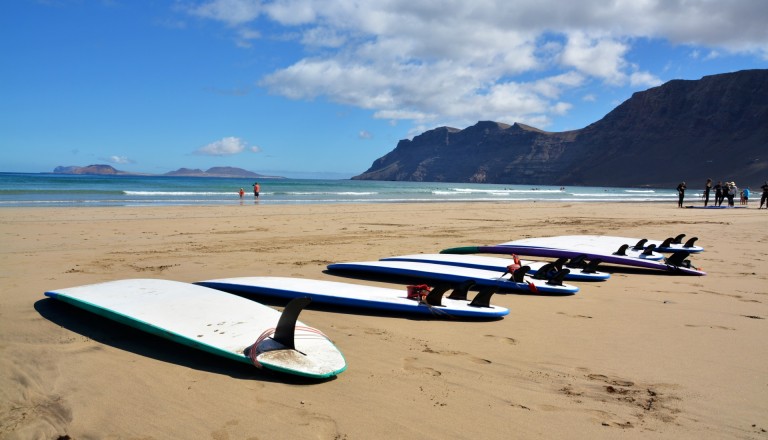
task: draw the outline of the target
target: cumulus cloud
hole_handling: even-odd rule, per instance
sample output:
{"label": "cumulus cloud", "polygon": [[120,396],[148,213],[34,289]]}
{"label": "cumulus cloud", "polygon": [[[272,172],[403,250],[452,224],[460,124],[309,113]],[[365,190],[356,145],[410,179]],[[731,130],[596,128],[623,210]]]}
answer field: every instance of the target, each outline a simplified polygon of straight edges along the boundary
{"label": "cumulus cloud", "polygon": [[240,153],[246,149],[246,143],[242,140],[236,137],[226,137],[211,143],[197,149],[193,154],[216,156],[226,156]]}
{"label": "cumulus cloud", "polygon": [[189,10],[192,14],[221,22],[236,29],[235,37],[241,46],[262,35],[244,33],[245,29],[270,22],[283,36],[292,35],[294,42],[306,48],[307,55],[269,73],[258,83],[272,93],[292,99],[324,98],[337,103],[371,110],[376,118],[412,121],[416,127],[452,123],[459,127],[483,119],[548,125],[552,117],[566,113],[572,108],[563,95],[591,82],[610,87],[646,87],[661,84],[660,79],[646,67],[628,60],[638,41],[664,41],[672,45],[700,46],[709,55],[736,52],[768,55],[768,3],[763,0],[745,0],[716,3],[712,0],[691,0],[683,2],[575,0],[568,2],[549,0],[448,0],[437,2],[402,0],[317,1],[307,0],[209,0]]}

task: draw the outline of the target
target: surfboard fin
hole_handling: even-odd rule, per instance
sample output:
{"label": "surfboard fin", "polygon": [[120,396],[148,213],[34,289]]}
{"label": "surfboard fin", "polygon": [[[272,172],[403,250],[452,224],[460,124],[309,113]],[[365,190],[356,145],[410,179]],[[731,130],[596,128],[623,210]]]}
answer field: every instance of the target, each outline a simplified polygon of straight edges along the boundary
{"label": "surfboard fin", "polygon": [[685,259],[691,254],[687,251],[677,251],[665,259],[666,264],[671,265],[676,267],[680,267],[691,268],[691,264],[690,260]]}
{"label": "surfboard fin", "polygon": [[666,239],[659,245],[659,248],[668,248],[672,245],[673,239],[674,238],[670,237]]}
{"label": "surfboard fin", "polygon": [[698,239],[698,237],[694,237],[685,242],[687,243],[685,243],[683,246],[685,248],[689,248],[694,246],[694,244]]}
{"label": "surfboard fin", "polygon": [[564,277],[571,272],[570,271],[569,269],[564,269],[560,271],[556,274],[556,275],[549,279],[548,279],[546,283],[550,285],[561,286],[562,286]]}
{"label": "surfboard fin", "polygon": [[672,243],[675,244],[681,244],[683,239],[686,235],[687,234],[679,234],[673,239]]}
{"label": "surfboard fin", "polygon": [[597,272],[597,268],[600,263],[602,263],[602,260],[598,258],[589,261],[589,263],[585,265],[584,266],[581,270],[584,273],[595,273]]}
{"label": "surfboard fin", "polygon": [[452,292],[448,297],[449,299],[458,300],[467,300],[468,294],[469,289],[476,284],[474,280],[467,280],[455,287]]}
{"label": "surfboard fin", "polygon": [[525,265],[527,266],[523,266],[516,270],[512,274],[512,279],[516,282],[520,283],[524,282],[524,277],[526,273],[530,270],[530,266]]}
{"label": "surfboard fin", "polygon": [[633,250],[634,250],[638,251],[644,249],[645,245],[646,244],[648,240],[644,238],[640,240],[634,245]]}
{"label": "surfboard fin", "polygon": [[581,268],[586,266],[587,264],[586,259],[586,255],[582,254],[578,255],[578,256],[571,258],[569,262],[565,264],[566,267],[571,268]]}
{"label": "surfboard fin", "polygon": [[290,301],[285,307],[280,317],[272,339],[287,348],[291,349],[295,349],[295,344],[294,339],[296,323],[300,313],[312,300],[308,297],[299,297]]}
{"label": "surfboard fin", "polygon": [[479,290],[478,294],[474,297],[472,301],[469,305],[475,307],[481,307],[490,308],[490,299],[492,295],[496,293],[497,289],[496,287],[488,286],[489,287],[484,287]]}
{"label": "surfboard fin", "polygon": [[558,270],[561,270],[568,260],[568,258],[564,257],[560,257],[553,263]]}
{"label": "surfboard fin", "polygon": [[555,262],[551,262],[544,265],[533,274],[532,278],[542,280],[547,280],[554,276],[562,269],[562,265],[559,269]]}
{"label": "surfboard fin", "polygon": [[433,306],[443,306],[441,301],[444,293],[448,291],[449,287],[448,285],[439,285],[432,288],[424,300],[428,305]]}
{"label": "surfboard fin", "polygon": [[655,244],[652,244],[645,248],[645,249],[642,253],[642,255],[652,255],[655,250],[656,246]]}
{"label": "surfboard fin", "polygon": [[625,244],[623,245],[621,245],[617,251],[613,253],[613,255],[622,256],[626,256],[626,251],[629,247],[629,245]]}

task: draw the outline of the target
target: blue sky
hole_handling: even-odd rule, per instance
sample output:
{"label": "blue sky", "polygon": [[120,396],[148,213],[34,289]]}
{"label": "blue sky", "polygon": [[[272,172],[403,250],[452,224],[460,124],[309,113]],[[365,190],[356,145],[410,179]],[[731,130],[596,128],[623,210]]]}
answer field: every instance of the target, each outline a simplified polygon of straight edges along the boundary
{"label": "blue sky", "polygon": [[552,132],[581,128],[598,120],[633,94],[673,79],[698,79],[705,75],[768,67],[768,2],[764,0],[616,0],[471,0],[420,1],[406,0],[276,0],[143,1],[123,0],[7,0],[0,5],[0,172],[51,172],[56,166],[104,163],[129,172],[162,173],[184,167],[236,166],[259,173],[295,177],[347,178],[367,170],[374,160],[391,151],[399,141],[443,125],[464,129],[480,120],[527,124]]}

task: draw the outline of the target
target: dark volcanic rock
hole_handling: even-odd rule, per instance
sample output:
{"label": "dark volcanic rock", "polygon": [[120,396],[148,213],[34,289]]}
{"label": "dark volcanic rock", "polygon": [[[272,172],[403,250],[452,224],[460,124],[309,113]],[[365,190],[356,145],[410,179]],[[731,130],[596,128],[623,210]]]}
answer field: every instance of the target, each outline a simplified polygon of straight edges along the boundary
{"label": "dark volcanic rock", "polygon": [[599,121],[581,130],[556,133],[546,132],[520,124],[509,125],[492,122],[482,122],[462,130],[444,127],[428,131],[410,140],[401,140],[393,151],[374,162],[371,168],[353,179],[472,182],[551,185],[637,186],[673,186],[685,179],[691,188],[710,177],[716,180],[734,180],[742,186],[761,184],[768,176],[768,70],[749,70],[733,73],[709,76],[695,81],[676,80],[634,95]]}

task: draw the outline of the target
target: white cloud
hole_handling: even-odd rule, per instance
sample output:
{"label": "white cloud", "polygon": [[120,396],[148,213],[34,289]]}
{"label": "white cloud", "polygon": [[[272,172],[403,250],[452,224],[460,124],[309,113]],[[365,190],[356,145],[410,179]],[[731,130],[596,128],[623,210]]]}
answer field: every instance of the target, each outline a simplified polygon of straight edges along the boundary
{"label": "white cloud", "polygon": [[214,0],[190,9],[190,13],[197,16],[224,22],[229,25],[234,26],[243,24],[251,21],[257,18],[261,11],[261,0]]}
{"label": "white cloud", "polygon": [[372,139],[373,137],[372,133],[366,130],[361,130],[358,134],[358,138],[363,139]]}
{"label": "white cloud", "polygon": [[193,154],[203,155],[220,156],[226,156],[241,153],[246,147],[245,142],[238,138],[234,137],[225,137],[223,139],[213,142],[198,149]]}
{"label": "white cloud", "polygon": [[626,77],[624,72],[626,64],[624,57],[629,48],[627,45],[608,38],[593,38],[580,32],[576,32],[568,35],[568,40],[560,56],[560,62],[564,65],[575,69],[588,75],[602,79],[610,84],[617,85],[624,84]]}
{"label": "white cloud", "polygon": [[575,0],[564,2],[552,0],[445,0],[438,2],[403,0],[328,0],[320,2],[309,0],[211,0],[193,9],[192,13],[238,28],[238,44],[246,46],[261,34],[242,34],[247,25],[266,33],[264,23],[271,20],[279,29],[280,36],[292,35],[291,40],[306,47],[308,55],[265,75],[258,84],[277,94],[293,99],[311,100],[320,97],[337,103],[372,110],[375,118],[412,121],[417,127],[435,124],[461,126],[481,120],[549,124],[554,116],[565,114],[573,107],[564,96],[585,96],[584,101],[597,99],[589,92],[565,95],[590,83],[609,88],[632,87],[637,89],[661,84],[660,78],[632,56],[638,42],[658,41],[691,47],[692,55],[699,58],[734,52],[768,54],[768,3],[763,0],[688,0],[684,2]]}
{"label": "white cloud", "polygon": [[262,151],[262,149],[260,147],[256,146],[252,146],[248,148],[250,149],[249,150],[254,153],[261,153]]}
{"label": "white cloud", "polygon": [[131,160],[126,156],[118,156],[114,155],[109,157],[105,159],[110,163],[117,164],[130,164],[134,162]]}
{"label": "white cloud", "polygon": [[653,87],[662,84],[662,82],[659,78],[652,74],[648,72],[634,72],[629,75],[629,83],[634,87]]}

